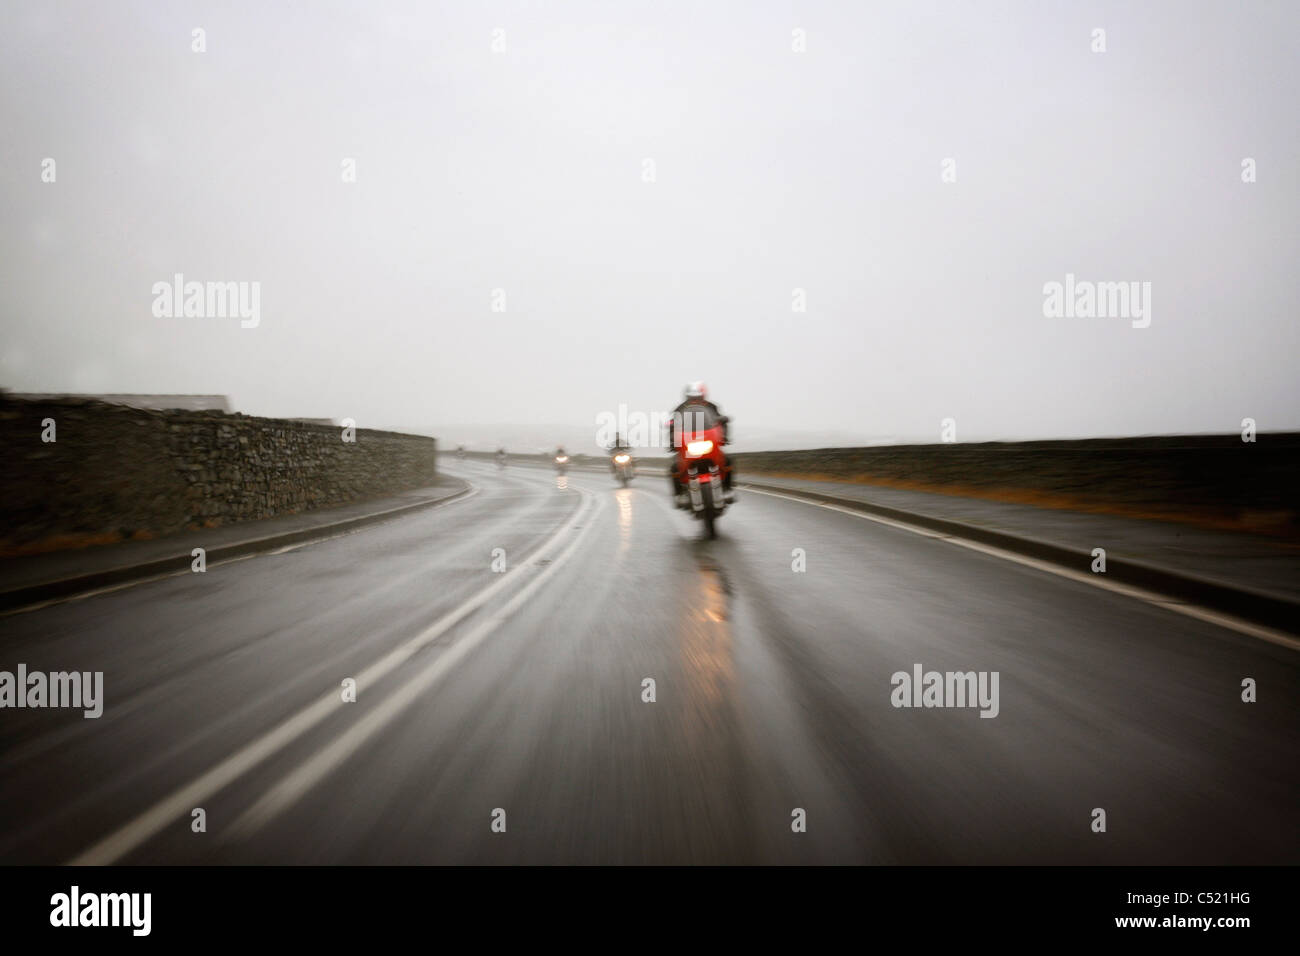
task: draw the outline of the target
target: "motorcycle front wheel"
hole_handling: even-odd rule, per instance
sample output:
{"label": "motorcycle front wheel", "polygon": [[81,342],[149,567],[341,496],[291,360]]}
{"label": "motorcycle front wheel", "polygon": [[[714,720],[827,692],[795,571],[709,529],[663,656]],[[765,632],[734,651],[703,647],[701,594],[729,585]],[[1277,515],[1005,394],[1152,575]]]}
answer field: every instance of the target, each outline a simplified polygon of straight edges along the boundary
{"label": "motorcycle front wheel", "polygon": [[714,503],[714,497],[716,490],[711,482],[706,484],[702,484],[700,489],[703,497],[703,508],[700,515],[705,525],[706,534],[709,539],[716,539],[716,513]]}

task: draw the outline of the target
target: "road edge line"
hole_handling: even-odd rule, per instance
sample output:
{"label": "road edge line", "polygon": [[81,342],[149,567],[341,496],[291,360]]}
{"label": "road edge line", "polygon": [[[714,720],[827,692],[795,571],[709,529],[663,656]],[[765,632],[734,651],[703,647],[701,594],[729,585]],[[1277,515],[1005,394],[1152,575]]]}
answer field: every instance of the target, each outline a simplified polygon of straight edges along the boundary
{"label": "road edge line", "polygon": [[[1096,575],[1099,584],[1103,579],[1147,591],[1168,603],[1188,602],[1212,611],[1237,617],[1251,624],[1277,630],[1289,635],[1300,635],[1300,603],[1284,597],[1126,559],[1107,557],[1105,575]],[[1080,574],[1090,566],[1093,554],[1048,542],[851,498],[746,480],[737,484],[754,492],[836,507],[915,527],[927,533],[958,538],[1021,555]]]}
{"label": "road edge line", "polygon": [[[190,554],[180,554],[131,565],[125,565],[20,587],[0,592],[0,615],[10,614],[55,602],[90,595],[96,592],[163,578],[187,570],[192,560]],[[205,551],[205,562],[212,564],[271,551],[288,546],[328,539],[373,524],[400,517],[413,512],[455,502],[475,493],[475,486],[457,479],[465,484],[464,488],[449,495],[361,515],[326,524],[249,539]]]}

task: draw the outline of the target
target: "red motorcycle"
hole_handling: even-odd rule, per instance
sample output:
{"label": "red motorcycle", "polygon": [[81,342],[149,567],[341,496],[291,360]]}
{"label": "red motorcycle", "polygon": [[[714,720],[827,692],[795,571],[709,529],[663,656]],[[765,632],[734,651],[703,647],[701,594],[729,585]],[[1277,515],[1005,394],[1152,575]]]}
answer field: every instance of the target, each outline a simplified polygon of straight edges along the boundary
{"label": "red motorcycle", "polygon": [[731,469],[721,448],[723,441],[723,423],[717,413],[707,406],[690,406],[682,413],[680,427],[675,428],[674,441],[678,476],[685,486],[687,497],[686,503],[677,505],[691,511],[695,518],[704,521],[709,538],[716,538],[715,522],[726,510],[729,496],[723,484]]}

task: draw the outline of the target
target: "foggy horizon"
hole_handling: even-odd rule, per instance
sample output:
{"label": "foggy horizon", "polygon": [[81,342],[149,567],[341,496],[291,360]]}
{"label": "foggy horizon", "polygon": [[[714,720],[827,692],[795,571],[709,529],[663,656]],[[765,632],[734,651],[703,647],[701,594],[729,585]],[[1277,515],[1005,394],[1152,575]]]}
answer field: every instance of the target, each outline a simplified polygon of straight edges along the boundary
{"label": "foggy horizon", "polygon": [[[1251,17],[1215,3],[1098,4],[1058,11],[1015,3],[1015,17],[961,4],[855,10],[758,4],[743,16],[682,5],[567,4],[562,15],[507,2],[482,9],[416,10],[381,4],[310,9],[57,3],[0,12],[4,111],[0,387],[26,392],[227,394],[235,410],[266,417],[351,417],[362,427],[422,430],[451,423],[588,428],[602,410],[669,411],[688,380],[705,379],[746,447],[766,433],[885,442],[938,442],[942,419],[955,418],[958,441],[1235,432],[1247,416],[1264,432],[1300,429],[1300,388],[1290,366],[1296,351],[1300,130],[1276,118],[1293,113],[1295,7],[1254,4]],[[1045,284],[1149,282],[1149,326],[1120,318],[1045,317]],[[154,285],[185,281],[260,284],[260,319],[157,317]],[[1092,51],[1094,28],[1105,29],[1105,52]]]}

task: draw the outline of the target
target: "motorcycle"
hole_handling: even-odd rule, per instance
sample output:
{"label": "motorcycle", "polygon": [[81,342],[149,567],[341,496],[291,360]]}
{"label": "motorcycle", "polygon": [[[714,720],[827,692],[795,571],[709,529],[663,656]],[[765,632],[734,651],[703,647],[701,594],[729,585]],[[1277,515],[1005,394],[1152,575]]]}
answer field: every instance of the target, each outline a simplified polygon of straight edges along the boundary
{"label": "motorcycle", "polygon": [[507,463],[507,455],[503,452],[498,452],[496,456],[496,463],[499,470],[504,470]]}
{"label": "motorcycle", "polygon": [[558,455],[554,458],[556,470],[559,475],[564,475],[566,474],[569,461],[569,456],[565,455]]}
{"label": "motorcycle", "polygon": [[633,462],[631,456],[628,452],[621,451],[612,456],[611,467],[615,477],[623,487],[627,486],[634,474]]}
{"label": "motorcycle", "polygon": [[716,538],[715,522],[725,511],[733,497],[724,488],[724,482],[731,469],[722,452],[723,422],[710,409],[692,409],[685,416],[676,448],[677,470],[684,482],[687,492],[686,503],[677,505],[692,512],[693,517],[703,521],[709,538]]}

